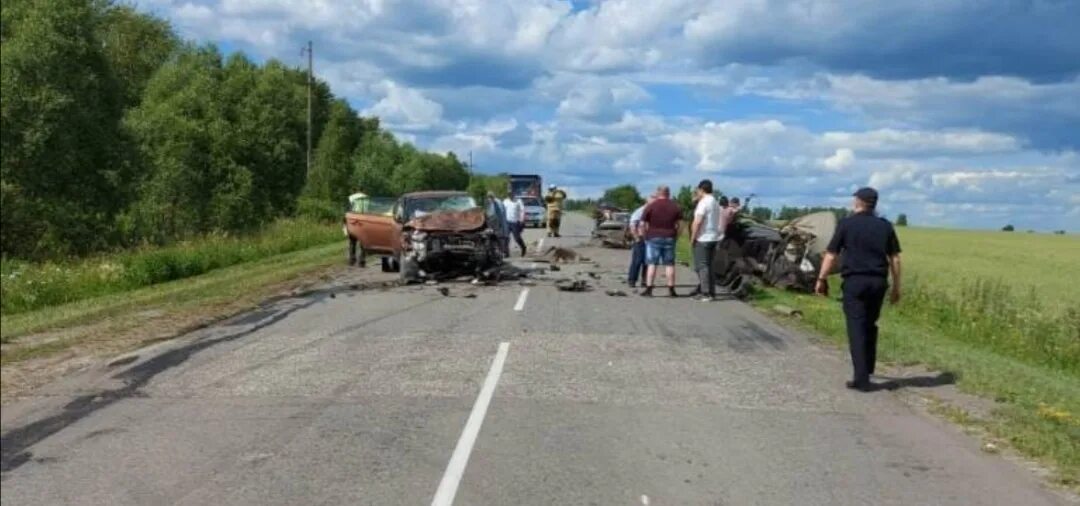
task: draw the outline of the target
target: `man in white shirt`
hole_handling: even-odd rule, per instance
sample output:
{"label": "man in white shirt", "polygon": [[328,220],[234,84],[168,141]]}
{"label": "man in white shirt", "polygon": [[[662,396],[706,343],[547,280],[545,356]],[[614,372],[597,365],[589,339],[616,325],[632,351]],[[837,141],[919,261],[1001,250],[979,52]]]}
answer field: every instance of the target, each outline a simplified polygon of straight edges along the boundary
{"label": "man in white shirt", "polygon": [[697,300],[704,301],[713,301],[715,296],[715,278],[713,266],[717,245],[721,235],[720,224],[721,219],[719,206],[713,195],[713,186],[711,180],[705,179],[700,182],[696,190],[698,201],[694,211],[694,217],[691,226],[691,234],[695,265],[694,267],[699,277],[700,295]]}
{"label": "man in white shirt", "polygon": [[510,195],[503,201],[510,234],[521,250],[521,256],[525,256],[526,252],[526,246],[522,237],[525,221],[525,207],[520,198],[514,195]]}
{"label": "man in white shirt", "polygon": [[631,247],[631,260],[627,280],[628,285],[632,288],[636,287],[639,278],[645,284],[645,274],[646,270],[645,257],[645,248],[644,233],[641,227],[641,222],[642,216],[647,205],[654,201],[654,196],[650,195],[647,199],[645,204],[638,207],[630,216],[629,229],[633,239]]}

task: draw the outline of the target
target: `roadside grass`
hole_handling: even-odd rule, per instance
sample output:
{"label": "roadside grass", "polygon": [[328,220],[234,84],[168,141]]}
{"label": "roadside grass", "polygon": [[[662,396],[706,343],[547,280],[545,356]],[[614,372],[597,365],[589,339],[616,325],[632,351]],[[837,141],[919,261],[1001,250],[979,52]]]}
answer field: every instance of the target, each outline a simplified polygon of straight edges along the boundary
{"label": "roadside grass", "polygon": [[0,312],[5,317],[54,306],[125,292],[144,287],[199,275],[219,269],[342,240],[339,226],[298,219],[277,221],[257,233],[245,236],[213,235],[164,247],[150,247],[118,252],[69,262],[36,264],[6,259],[0,261]]}
{"label": "roadside grass", "polygon": [[[219,306],[248,305],[258,302],[267,293],[265,288],[341,262],[341,244],[328,244],[216,270],[206,274],[138,289],[20,313],[0,316],[0,331],[5,344],[18,343],[22,336],[82,325],[90,326],[98,322],[107,322],[109,327],[122,327],[125,317],[133,313],[153,315],[154,319],[166,319],[170,314],[192,311],[204,314]],[[3,354],[3,363],[25,359],[57,347],[54,341],[37,346],[32,343],[18,347],[16,352]]]}
{"label": "roadside grass", "polygon": [[[882,314],[879,354],[884,361],[905,364],[921,364],[956,375],[959,389],[997,401],[997,407],[989,420],[966,419],[1025,454],[1055,466],[1060,482],[1073,487],[1080,486],[1080,290],[1080,268],[1080,237],[1054,235],[909,228],[899,228],[904,254],[904,298],[899,306],[887,307]],[[778,303],[799,309],[804,315],[797,324],[825,336],[832,343],[846,348],[846,333],[839,298],[840,280],[835,278],[830,299],[769,289],[758,291],[753,304],[765,310]],[[690,260],[689,242],[681,238],[678,251],[679,259]]]}
{"label": "roadside grass", "polygon": [[[886,307],[880,320],[879,357],[883,361],[901,364],[923,364],[936,370],[953,372],[960,390],[996,400],[997,406],[990,420],[968,419],[964,421],[983,428],[993,435],[1007,441],[1022,453],[1051,464],[1057,469],[1059,482],[1074,487],[1080,484],[1080,376],[1053,366],[1037,364],[1005,355],[978,342],[959,339],[936,325],[910,316],[910,311],[902,310],[905,300],[898,307]],[[786,320],[814,331],[841,348],[846,348],[846,334],[841,306],[836,299],[797,294],[774,289],[765,289],[751,303],[765,311],[777,303],[799,309],[803,315],[801,320]]]}

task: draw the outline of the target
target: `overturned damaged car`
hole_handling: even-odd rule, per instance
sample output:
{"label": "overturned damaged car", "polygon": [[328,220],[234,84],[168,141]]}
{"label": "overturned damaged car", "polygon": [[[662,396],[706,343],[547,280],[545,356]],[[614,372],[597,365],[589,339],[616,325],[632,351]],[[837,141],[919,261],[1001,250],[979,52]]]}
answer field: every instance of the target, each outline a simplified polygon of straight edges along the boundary
{"label": "overturned damaged car", "polygon": [[830,212],[819,212],[797,218],[780,227],[776,227],[742,216],[729,230],[719,247],[713,265],[720,285],[736,296],[745,297],[754,283],[759,281],[769,286],[804,292],[811,292],[827,246],[836,228],[836,216]]}
{"label": "overturned damaged car", "polygon": [[417,281],[427,278],[448,278],[463,275],[479,276],[501,264],[503,259],[501,245],[505,228],[502,218],[492,207],[482,208],[468,193],[456,191],[434,191],[407,194],[399,198],[388,215],[349,213],[346,218],[347,232],[364,253],[375,253],[383,255],[383,270],[398,271],[405,282]]}

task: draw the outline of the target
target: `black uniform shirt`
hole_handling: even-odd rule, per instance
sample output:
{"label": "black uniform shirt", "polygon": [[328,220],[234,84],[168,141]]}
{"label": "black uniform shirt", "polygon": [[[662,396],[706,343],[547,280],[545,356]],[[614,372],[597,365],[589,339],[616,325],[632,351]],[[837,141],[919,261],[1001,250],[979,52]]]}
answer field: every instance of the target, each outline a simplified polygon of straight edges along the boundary
{"label": "black uniform shirt", "polygon": [[854,275],[866,275],[888,277],[888,257],[897,254],[901,251],[898,239],[892,224],[885,219],[868,212],[861,212],[843,219],[839,223],[827,249],[831,253],[838,254],[842,253],[841,264],[841,273],[843,277]]}

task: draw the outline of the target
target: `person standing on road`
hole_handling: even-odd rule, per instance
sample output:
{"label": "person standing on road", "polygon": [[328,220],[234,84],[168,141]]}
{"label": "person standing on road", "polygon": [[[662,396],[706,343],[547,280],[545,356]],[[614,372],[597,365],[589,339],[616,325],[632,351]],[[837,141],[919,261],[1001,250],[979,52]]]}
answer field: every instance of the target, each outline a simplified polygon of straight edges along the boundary
{"label": "person standing on road", "polygon": [[713,264],[720,235],[720,208],[713,194],[713,186],[711,180],[703,179],[697,187],[697,200],[690,229],[692,249],[694,258],[694,266],[699,278],[699,301],[712,301],[715,297],[715,288],[716,282],[713,269]]}
{"label": "person standing on road", "polygon": [[559,230],[561,223],[561,217],[563,202],[567,197],[565,192],[557,187],[556,185],[552,184],[544,198],[547,212],[548,237],[560,237]]}
{"label": "person standing on road", "polygon": [[489,191],[487,194],[488,208],[487,215],[499,222],[499,227],[496,231],[498,235],[498,245],[504,257],[510,257],[509,246],[509,235],[510,229],[508,220],[506,210],[502,203],[493,192]]}
{"label": "person standing on road", "polygon": [[[526,253],[526,246],[522,237],[525,221],[525,208],[524,204],[519,197],[510,194],[503,202],[506,213],[509,231],[514,240],[521,250],[521,256],[524,257]],[[509,237],[507,240],[507,250],[509,250]]]}
{"label": "person standing on road", "polygon": [[675,288],[675,245],[682,216],[681,207],[670,198],[670,189],[666,186],[659,186],[656,192],[656,199],[643,210],[641,222],[646,240],[646,263],[648,264],[645,289],[639,295],[646,296],[652,296],[658,266],[664,266],[670,297],[678,297]]}
{"label": "person standing on road", "polygon": [[641,225],[641,219],[645,208],[655,200],[654,196],[650,194],[645,203],[634,210],[630,217],[629,226],[629,231],[632,237],[631,252],[631,260],[627,280],[629,287],[635,288],[640,277],[643,285],[645,283],[647,271],[645,259],[646,250],[644,234]]}
{"label": "person standing on road", "polygon": [[843,305],[853,367],[853,378],[846,387],[864,392],[875,390],[875,385],[869,380],[875,369],[878,330],[877,322],[888,287],[888,276],[892,275],[892,289],[889,293],[891,303],[899,303],[901,296],[901,248],[894,228],[891,223],[875,214],[879,193],[872,188],[866,187],[855,191],[853,204],[854,214],[840,221],[828,246],[815,287],[815,292],[823,296],[828,294],[827,277],[834,267],[837,255],[842,255],[841,262]]}

